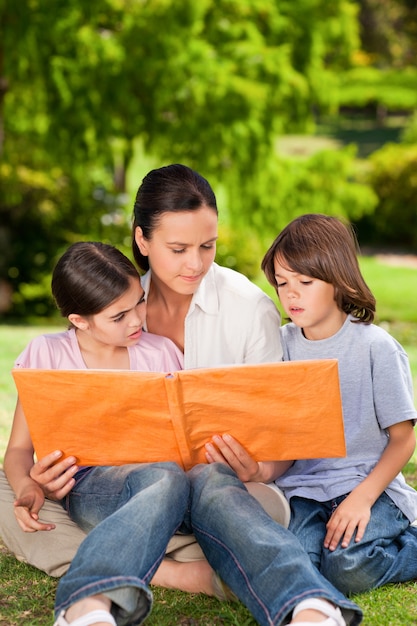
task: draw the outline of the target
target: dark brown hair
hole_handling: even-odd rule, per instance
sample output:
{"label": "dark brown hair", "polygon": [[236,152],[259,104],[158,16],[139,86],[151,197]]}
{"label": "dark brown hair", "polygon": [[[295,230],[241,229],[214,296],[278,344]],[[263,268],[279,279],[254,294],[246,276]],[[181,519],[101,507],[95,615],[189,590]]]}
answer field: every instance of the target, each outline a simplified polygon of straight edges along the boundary
{"label": "dark brown hair", "polygon": [[142,270],[149,270],[149,264],[148,257],[142,255],[135,240],[135,233],[136,227],[140,227],[145,238],[149,241],[161,217],[164,213],[196,210],[204,206],[211,208],[217,213],[216,197],[208,181],[202,176],[187,166],[180,164],[173,164],[150,171],[144,178],[138,190],[134,206],[134,215],[132,237],[132,251],[137,264]]}
{"label": "dark brown hair", "polygon": [[357,257],[359,249],[356,237],[352,227],[337,218],[319,214],[307,214],[294,219],[277,237],[263,258],[261,266],[269,282],[277,289],[274,265],[276,259],[289,270],[332,284],[335,288],[335,299],[339,309],[354,316],[359,322],[372,323],[375,315],[375,299],[361,273]]}
{"label": "dark brown hair", "polygon": [[63,317],[67,317],[71,314],[78,314],[83,316],[94,315],[100,312],[121,296],[129,288],[131,277],[140,280],[138,272],[133,263],[118,249],[110,245],[98,242],[77,242],[70,246],[58,261],[53,271],[51,284],[53,297]]}

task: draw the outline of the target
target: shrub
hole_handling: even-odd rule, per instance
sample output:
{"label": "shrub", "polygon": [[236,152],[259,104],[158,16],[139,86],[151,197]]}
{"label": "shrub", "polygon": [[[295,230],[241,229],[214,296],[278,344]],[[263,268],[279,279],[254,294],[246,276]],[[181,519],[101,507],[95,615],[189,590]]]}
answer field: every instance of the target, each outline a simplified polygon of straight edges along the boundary
{"label": "shrub", "polygon": [[378,197],[378,203],[374,213],[371,218],[364,218],[358,222],[358,229],[362,239],[369,243],[386,245],[408,249],[416,249],[417,243],[417,145],[405,145],[387,144],[369,158],[369,167],[367,175],[367,181]]}

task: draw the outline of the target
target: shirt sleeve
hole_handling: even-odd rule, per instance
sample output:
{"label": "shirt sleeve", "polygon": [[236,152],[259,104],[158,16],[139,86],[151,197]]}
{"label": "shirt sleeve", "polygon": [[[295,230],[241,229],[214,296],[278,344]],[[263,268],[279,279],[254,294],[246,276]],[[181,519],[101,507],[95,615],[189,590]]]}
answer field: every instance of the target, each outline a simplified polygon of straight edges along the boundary
{"label": "shirt sleeve", "polygon": [[30,341],[29,343],[17,358],[14,365],[17,368],[29,368],[52,369],[54,368],[50,350],[49,351],[49,346],[43,335],[39,335]]}
{"label": "shirt sleeve", "polygon": [[384,429],[397,423],[410,420],[415,424],[417,419],[417,413],[414,405],[412,376],[408,356],[400,344],[391,337],[386,341],[373,345],[371,351],[371,358],[374,400],[376,413],[379,424]]}
{"label": "shirt sleeve", "polygon": [[260,363],[277,362],[283,360],[283,352],[281,342],[280,332],[281,318],[278,310],[273,302],[269,297],[265,295],[260,298],[253,315],[251,332],[249,333],[245,355],[245,363],[252,364]]}

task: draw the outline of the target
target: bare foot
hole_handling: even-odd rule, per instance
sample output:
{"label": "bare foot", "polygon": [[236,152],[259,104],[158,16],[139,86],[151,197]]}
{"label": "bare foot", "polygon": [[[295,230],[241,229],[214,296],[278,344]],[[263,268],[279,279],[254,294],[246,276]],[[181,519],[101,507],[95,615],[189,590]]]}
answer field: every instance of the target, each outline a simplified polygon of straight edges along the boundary
{"label": "bare foot", "polygon": [[210,596],[216,595],[213,586],[213,571],[208,562],[204,560],[188,562],[181,562],[168,559],[164,559],[154,576],[151,582],[152,585],[194,593],[203,593]]}

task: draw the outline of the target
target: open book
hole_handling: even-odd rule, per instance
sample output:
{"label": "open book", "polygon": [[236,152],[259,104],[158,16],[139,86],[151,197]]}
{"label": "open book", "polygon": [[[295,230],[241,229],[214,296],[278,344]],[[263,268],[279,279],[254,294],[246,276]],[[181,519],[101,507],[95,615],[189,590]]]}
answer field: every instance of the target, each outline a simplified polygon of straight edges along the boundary
{"label": "open book", "polygon": [[64,370],[14,369],[12,372],[30,431],[36,454],[40,458],[56,449],[62,450],[66,456],[73,454],[81,465],[115,465],[140,462],[175,461],[185,469],[205,462],[204,445],[215,434],[231,433],[256,460],[280,460],[346,456],[337,360],[330,359],[188,370],[168,374],[118,370]]}

